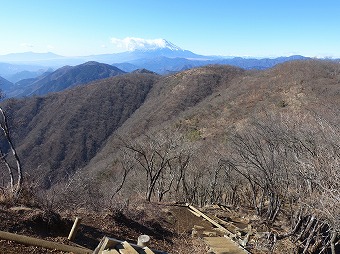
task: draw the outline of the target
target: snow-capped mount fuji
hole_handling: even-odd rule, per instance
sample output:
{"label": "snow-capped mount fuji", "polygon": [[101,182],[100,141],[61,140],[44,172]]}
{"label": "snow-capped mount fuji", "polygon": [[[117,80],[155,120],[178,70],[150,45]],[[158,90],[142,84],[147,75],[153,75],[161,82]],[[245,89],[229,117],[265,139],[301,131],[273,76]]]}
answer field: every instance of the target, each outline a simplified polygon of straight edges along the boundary
{"label": "snow-capped mount fuji", "polygon": [[152,40],[137,38],[129,37],[122,40],[116,39],[111,39],[112,43],[117,43],[118,45],[123,44],[124,47],[129,51],[141,50],[144,51],[154,50],[165,49],[169,49],[173,51],[182,51],[184,50],[174,44],[164,39],[150,39]]}
{"label": "snow-capped mount fuji", "polygon": [[172,43],[164,39],[160,39],[160,42],[161,48],[167,48],[173,51],[184,51],[184,50]]}
{"label": "snow-capped mount fuji", "polygon": [[121,53],[111,54],[96,55],[87,57],[87,61],[91,59],[99,62],[110,63],[123,63],[130,62],[130,63],[142,60],[149,59],[164,57],[169,58],[179,58],[207,60],[213,59],[209,57],[196,54],[188,50],[185,50],[174,44],[164,39],[144,40],[136,38],[129,38],[129,41],[124,41],[127,51]]}

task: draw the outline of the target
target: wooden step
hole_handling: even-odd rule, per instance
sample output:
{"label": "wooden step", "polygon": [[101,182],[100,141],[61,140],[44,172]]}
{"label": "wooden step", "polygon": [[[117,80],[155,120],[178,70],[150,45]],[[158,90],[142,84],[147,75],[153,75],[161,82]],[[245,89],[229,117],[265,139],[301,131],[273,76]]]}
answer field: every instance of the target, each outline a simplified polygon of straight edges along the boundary
{"label": "wooden step", "polygon": [[105,250],[100,253],[102,254],[119,254],[119,252],[117,250],[113,249],[109,250]]}
{"label": "wooden step", "polygon": [[119,253],[124,254],[138,254],[138,252],[127,242],[125,241],[120,244],[122,246],[116,246],[117,249],[119,249]]}
{"label": "wooden step", "polygon": [[147,247],[144,247],[143,250],[145,253],[146,254],[155,254],[152,250]]}

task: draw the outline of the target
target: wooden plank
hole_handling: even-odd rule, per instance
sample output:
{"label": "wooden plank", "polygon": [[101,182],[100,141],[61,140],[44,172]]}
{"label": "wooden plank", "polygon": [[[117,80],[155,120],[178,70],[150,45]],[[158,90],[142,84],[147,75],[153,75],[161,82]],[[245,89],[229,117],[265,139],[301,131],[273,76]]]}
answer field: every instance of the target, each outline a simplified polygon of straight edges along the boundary
{"label": "wooden plank", "polygon": [[231,213],[231,210],[227,207],[223,205],[219,204],[218,206],[223,210]]}
{"label": "wooden plank", "polygon": [[200,216],[202,217],[209,221],[212,224],[218,228],[222,231],[228,234],[231,234],[231,232],[215,221],[208,216],[203,213],[194,207],[190,205],[188,205],[188,208],[192,210],[198,214],[202,215]]}
{"label": "wooden plank", "polygon": [[[119,251],[123,250],[124,254],[125,253],[123,249],[124,249],[123,242],[125,242],[117,239],[107,237],[103,237],[101,241],[92,254],[101,254],[100,252],[104,251],[106,249],[115,249],[119,252],[117,253],[123,253]],[[127,243],[131,246],[132,246],[137,253],[144,253],[146,252],[142,249],[144,248],[135,244],[129,243]],[[167,254],[167,253],[162,251],[151,249],[150,249],[153,253],[158,254]]]}
{"label": "wooden plank", "polygon": [[152,250],[147,247],[144,247],[143,250],[145,253],[146,254],[155,254]]}
{"label": "wooden plank", "polygon": [[65,252],[70,252],[80,254],[85,254],[92,253],[92,250],[68,245],[60,244],[62,243],[53,242],[41,239],[16,234],[3,231],[0,231],[0,239],[9,240],[9,241],[13,241],[29,246],[35,246],[42,247],[48,249],[57,250]]}
{"label": "wooden plank", "polygon": [[[190,205],[188,205],[189,209],[191,209],[202,216],[204,218],[207,220],[222,231],[226,233],[230,236],[234,234],[228,230],[215,221],[208,216],[203,213],[194,207]],[[242,250],[245,251],[242,253],[249,253],[249,252],[245,250],[242,246],[235,242],[230,238],[226,236],[223,238],[225,238],[232,242]],[[208,238],[210,237],[206,237],[204,238]],[[213,238],[215,237],[211,237],[209,238]]]}
{"label": "wooden plank", "polygon": [[119,254],[119,252],[117,250],[113,249],[109,250],[105,250],[100,253],[101,254]]}
{"label": "wooden plank", "polygon": [[119,248],[119,253],[124,254],[138,254],[138,252],[127,242],[125,241],[121,243],[122,247],[123,248]]}
{"label": "wooden plank", "polygon": [[92,254],[99,254],[99,252],[104,242],[106,237],[103,237],[95,249]]}
{"label": "wooden plank", "polygon": [[213,220],[214,219],[215,220],[219,223],[224,225],[228,225],[230,223],[226,221],[221,219],[216,216],[211,216]]}
{"label": "wooden plank", "polygon": [[103,250],[107,249],[111,249],[115,247],[115,246],[121,242],[122,241],[117,240],[117,239],[106,237],[105,243],[104,246],[103,244],[104,248]]}
{"label": "wooden plank", "polygon": [[190,209],[188,210],[193,214],[198,217],[201,217],[201,215]]}
{"label": "wooden plank", "polygon": [[113,249],[118,243],[122,242],[116,239],[107,237],[103,237],[100,242],[99,244],[94,251],[93,254],[101,254],[101,252],[107,249]]}

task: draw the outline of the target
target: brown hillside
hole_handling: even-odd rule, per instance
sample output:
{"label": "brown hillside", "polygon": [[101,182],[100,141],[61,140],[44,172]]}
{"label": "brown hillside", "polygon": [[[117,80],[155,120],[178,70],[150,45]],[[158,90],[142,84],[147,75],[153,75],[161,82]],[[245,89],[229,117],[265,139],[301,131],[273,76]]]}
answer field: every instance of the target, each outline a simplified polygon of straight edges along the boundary
{"label": "brown hillside", "polygon": [[311,113],[319,114],[334,122],[339,113],[340,99],[340,68],[339,64],[323,61],[309,60],[311,61],[297,61],[286,63],[265,71],[247,71],[227,66],[212,66],[199,68],[186,71],[163,78],[151,90],[145,102],[117,131],[103,149],[91,162],[87,168],[91,171],[95,169],[101,171],[108,167],[114,159],[108,155],[115,151],[115,136],[131,136],[156,130],[172,128],[181,130],[184,134],[190,136],[193,132],[203,143],[204,149],[211,150],[211,142],[217,146],[222,144],[228,130],[239,126],[243,126],[245,122],[250,121],[268,114],[276,115],[285,114],[291,114],[298,117]]}
{"label": "brown hillside", "polygon": [[209,96],[229,86],[234,79],[243,75],[245,70],[230,66],[224,66],[214,65],[181,72],[170,76],[165,77],[158,82],[150,92],[146,101],[124,125],[124,132],[128,131],[132,128],[130,131],[136,133],[140,134],[151,127],[157,126],[165,122],[170,121],[179,117],[181,113],[195,107],[201,102]]}
{"label": "brown hillside", "polygon": [[42,97],[35,97],[22,100],[12,100],[7,102],[5,106],[13,122],[14,138],[26,172],[34,172],[43,177],[46,187],[60,179],[64,178],[75,170],[84,166],[94,157],[108,137],[129,118],[132,113],[141,105],[152,86],[158,79],[158,75],[146,74],[131,74],[102,80],[83,87],[79,87],[71,90]]}
{"label": "brown hillside", "polygon": [[122,136],[136,137],[147,132],[152,129],[168,126],[172,127],[177,120],[186,112],[196,108],[200,108],[200,103],[210,96],[228,87],[235,79],[244,75],[245,71],[239,68],[228,66],[213,65],[185,71],[172,75],[164,77],[158,81],[150,92],[145,102],[124,124],[110,139],[102,153],[99,154],[88,168],[92,171],[92,166],[100,171],[107,167],[115,160],[114,156],[108,156],[108,154],[115,154],[117,142],[116,138]]}

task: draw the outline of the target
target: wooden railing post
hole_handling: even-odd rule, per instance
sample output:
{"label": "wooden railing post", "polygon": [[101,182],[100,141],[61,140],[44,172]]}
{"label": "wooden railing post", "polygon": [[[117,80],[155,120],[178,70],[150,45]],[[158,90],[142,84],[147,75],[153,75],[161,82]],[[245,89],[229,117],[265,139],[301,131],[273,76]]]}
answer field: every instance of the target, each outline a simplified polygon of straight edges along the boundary
{"label": "wooden railing post", "polygon": [[142,247],[146,247],[148,244],[150,240],[150,237],[147,235],[140,235],[138,238],[137,245]]}
{"label": "wooden railing post", "polygon": [[80,217],[76,217],[76,218],[73,225],[68,237],[68,240],[73,241],[79,228],[82,218]]}

